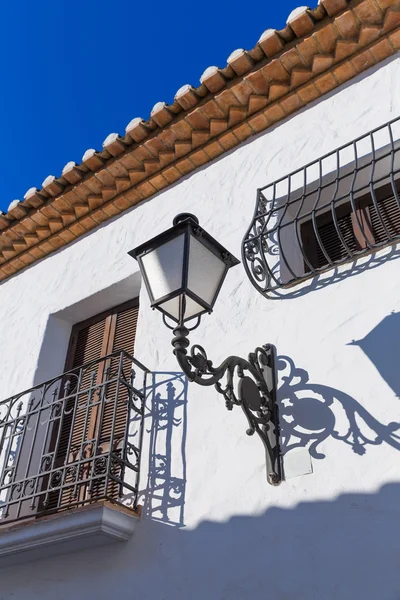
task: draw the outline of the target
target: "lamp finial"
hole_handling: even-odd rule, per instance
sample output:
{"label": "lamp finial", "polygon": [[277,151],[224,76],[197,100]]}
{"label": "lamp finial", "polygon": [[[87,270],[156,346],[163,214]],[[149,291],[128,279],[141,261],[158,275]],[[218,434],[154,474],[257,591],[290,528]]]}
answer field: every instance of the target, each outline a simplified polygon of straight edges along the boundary
{"label": "lamp finial", "polygon": [[175,226],[182,222],[183,222],[190,219],[190,220],[194,221],[197,226],[199,222],[198,218],[194,215],[190,213],[181,213],[177,215],[176,216],[173,221],[173,226]]}

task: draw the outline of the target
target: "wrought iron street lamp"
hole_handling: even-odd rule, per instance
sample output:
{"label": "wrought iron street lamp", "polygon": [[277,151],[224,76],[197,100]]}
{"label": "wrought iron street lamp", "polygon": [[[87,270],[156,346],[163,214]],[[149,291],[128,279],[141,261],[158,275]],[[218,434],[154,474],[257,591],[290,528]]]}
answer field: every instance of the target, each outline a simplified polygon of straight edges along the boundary
{"label": "wrought iron street lamp", "polygon": [[[269,345],[257,348],[247,360],[231,355],[216,368],[208,358],[205,350],[196,344],[189,350],[189,333],[198,326],[202,315],[211,312],[229,268],[239,264],[238,260],[198,225],[198,220],[194,215],[183,213],[174,218],[173,227],[128,253],[137,260],[153,307],[162,312],[165,325],[174,331],[172,343],[179,365],[189,380],[204,386],[214,385],[224,397],[227,409],[231,411],[234,405],[241,406],[248,420],[247,435],[258,434],[264,445],[266,452],[268,482],[276,486],[281,480],[278,411],[276,400],[274,349]],[[194,320],[194,326],[187,328],[186,323]],[[174,321],[174,326],[169,325],[167,319]]]}

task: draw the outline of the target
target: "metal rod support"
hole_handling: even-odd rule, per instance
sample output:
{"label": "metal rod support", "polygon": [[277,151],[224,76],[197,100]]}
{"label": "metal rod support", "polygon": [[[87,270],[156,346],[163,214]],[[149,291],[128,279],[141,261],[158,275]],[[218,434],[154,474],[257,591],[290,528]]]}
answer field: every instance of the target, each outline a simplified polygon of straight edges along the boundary
{"label": "metal rod support", "polygon": [[267,345],[258,348],[250,354],[248,360],[235,356],[229,356],[216,368],[208,358],[205,349],[198,345],[193,345],[189,351],[190,342],[188,338],[189,330],[182,324],[173,329],[174,337],[172,341],[173,351],[182,370],[190,381],[203,386],[209,386],[214,385],[218,392],[224,397],[226,408],[231,411],[235,405],[241,407],[247,419],[248,425],[247,434],[252,435],[256,432],[264,446],[266,454],[267,476],[268,482],[273,485],[278,485],[282,479],[282,475],[279,438],[280,433],[278,409],[276,399],[275,351],[273,346]]}

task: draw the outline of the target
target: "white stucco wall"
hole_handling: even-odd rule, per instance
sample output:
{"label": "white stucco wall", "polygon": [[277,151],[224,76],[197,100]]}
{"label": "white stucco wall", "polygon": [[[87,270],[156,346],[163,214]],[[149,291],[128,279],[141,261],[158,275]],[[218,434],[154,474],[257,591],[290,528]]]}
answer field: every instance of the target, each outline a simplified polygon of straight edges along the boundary
{"label": "white stucco wall", "polygon": [[[305,429],[323,432],[312,462],[313,474],[289,479],[275,489],[266,483],[263,449],[258,439],[245,436],[246,424],[239,408],[228,414],[218,393],[189,384],[185,451],[187,480],[184,509],[184,529],[145,517],[131,542],[85,554],[69,555],[0,571],[0,600],[43,600],[82,598],[105,600],[115,597],[143,600],[324,599],[394,600],[400,596],[398,573],[400,562],[400,439],[394,440],[395,423],[400,421],[398,358],[400,327],[400,262],[395,255],[378,266],[296,298],[266,300],[253,289],[241,265],[230,271],[213,313],[192,335],[193,341],[204,345],[216,363],[230,353],[246,355],[260,344],[271,342],[309,376],[298,372],[291,385],[298,384],[297,403],[285,403]],[[174,215],[185,210],[197,214],[202,225],[239,258],[241,241],[252,216],[257,189],[400,114],[400,58],[395,58],[357,79],[146,202],[0,285],[1,394],[4,398],[62,370],[71,324],[138,293],[137,264],[126,252],[169,226]],[[150,311],[146,294],[142,289],[135,355],[153,371],[174,372],[179,370],[171,351],[170,333],[162,324],[160,314]],[[368,440],[361,450],[350,434],[347,444],[340,438],[355,421]],[[151,422],[148,417],[144,442],[142,488],[146,487]],[[182,468],[182,434],[177,433],[170,462]],[[352,340],[363,340],[370,333],[367,342],[351,346]],[[288,389],[289,381],[281,379],[282,389]],[[321,399],[332,399],[331,409]]]}

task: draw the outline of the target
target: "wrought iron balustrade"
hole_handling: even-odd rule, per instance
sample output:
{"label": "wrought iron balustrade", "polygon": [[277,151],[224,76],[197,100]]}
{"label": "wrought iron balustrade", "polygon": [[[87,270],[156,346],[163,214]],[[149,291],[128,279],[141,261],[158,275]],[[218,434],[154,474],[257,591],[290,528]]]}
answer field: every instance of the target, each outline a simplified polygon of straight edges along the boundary
{"label": "wrought iron balustrade", "polygon": [[265,295],[272,291],[290,286],[347,262],[352,262],[387,245],[400,241],[400,117],[370,132],[282,178],[258,190],[255,212],[250,226],[244,238],[242,248],[243,263],[251,281],[258,291]]}
{"label": "wrought iron balustrade", "polygon": [[147,369],[126,352],[116,352],[107,356],[74,369],[0,402],[0,524],[58,511],[102,500],[123,503],[135,510],[137,506]]}

